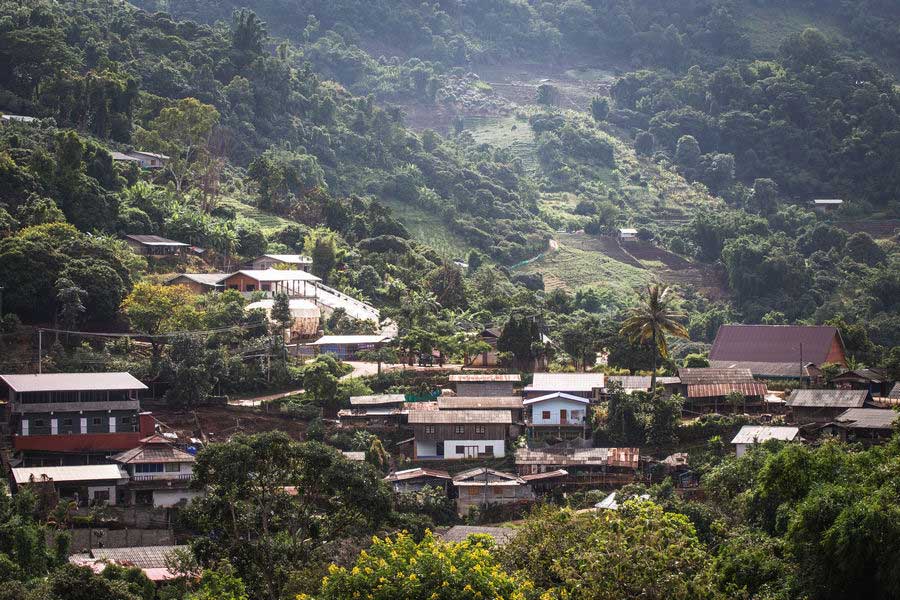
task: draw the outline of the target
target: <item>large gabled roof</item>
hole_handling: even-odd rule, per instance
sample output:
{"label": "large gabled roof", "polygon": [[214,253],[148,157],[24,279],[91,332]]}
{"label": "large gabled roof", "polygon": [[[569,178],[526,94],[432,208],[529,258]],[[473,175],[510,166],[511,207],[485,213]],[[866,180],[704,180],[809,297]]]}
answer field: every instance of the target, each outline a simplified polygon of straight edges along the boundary
{"label": "large gabled roof", "polygon": [[790,363],[788,362],[821,364],[827,361],[835,336],[840,339],[837,328],[830,326],[760,325],[723,325],[719,329],[709,356],[710,361],[736,361]]}
{"label": "large gabled roof", "polygon": [[678,372],[681,384],[686,385],[711,384],[736,383],[755,383],[751,370],[736,368],[680,368]]}
{"label": "large gabled roof", "polygon": [[813,389],[798,389],[793,391],[787,401],[787,406],[794,407],[863,408],[870,393],[866,390],[835,390]]}
{"label": "large gabled roof", "polygon": [[893,429],[900,414],[892,409],[864,408],[851,408],[836,417],[835,422],[843,427],[853,429],[881,429],[888,430]]}
{"label": "large gabled roof", "polygon": [[127,372],[113,372],[111,373],[63,373],[41,374],[10,374],[0,375],[0,379],[16,392],[89,391],[144,390],[148,387]]}
{"label": "large gabled roof", "polygon": [[594,388],[604,388],[605,376],[601,373],[534,373],[532,384],[525,387],[525,391],[542,392],[591,392]]}
{"label": "large gabled roof", "polygon": [[537,397],[525,400],[523,405],[529,405],[555,399],[561,399],[568,400],[584,404],[589,404],[590,400],[581,396],[577,396],[563,392],[554,392]]}
{"label": "large gabled roof", "polygon": [[408,417],[409,424],[457,424],[461,425],[468,424],[512,424],[512,415],[510,410],[440,410],[436,411],[410,411]]}
{"label": "large gabled roof", "polygon": [[165,438],[159,435],[153,435],[140,440],[140,446],[120,453],[110,458],[115,462],[122,464],[174,463],[195,462],[194,456],[177,448]]}

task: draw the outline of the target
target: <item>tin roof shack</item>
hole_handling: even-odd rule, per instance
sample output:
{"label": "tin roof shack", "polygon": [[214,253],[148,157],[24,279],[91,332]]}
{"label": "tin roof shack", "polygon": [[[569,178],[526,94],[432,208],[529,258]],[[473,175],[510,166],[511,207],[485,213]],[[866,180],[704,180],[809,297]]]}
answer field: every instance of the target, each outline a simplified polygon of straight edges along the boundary
{"label": "tin roof shack", "polygon": [[[686,398],[685,406],[688,411],[701,413],[718,412],[722,409],[739,410],[744,412],[753,411],[762,411],[765,405],[764,400],[767,390],[766,385],[755,380],[749,369],[733,368],[683,368],[678,370],[680,382],[666,387],[682,394]],[[741,398],[740,406],[732,406],[729,396],[733,394],[738,394]]]}
{"label": "tin roof shack", "polygon": [[850,408],[836,417],[834,421],[822,427],[819,432],[832,434],[847,442],[860,442],[866,445],[871,445],[885,442],[891,438],[896,430],[899,414],[894,409],[866,408]]}
{"label": "tin roof shack", "polygon": [[277,267],[281,269],[309,271],[313,263],[312,259],[306,256],[295,254],[263,254],[246,265],[253,270],[265,270]]}
{"label": "tin roof shack", "polygon": [[13,435],[13,449],[21,454],[25,465],[38,464],[85,464],[104,460],[109,453],[125,450],[136,446],[141,438],[153,434],[154,422],[150,413],[141,413],[138,393],[148,388],[128,373],[55,373],[51,374],[14,374],[0,375],[0,382],[6,391]]}
{"label": "tin roof shack", "polygon": [[75,554],[69,557],[69,562],[76,565],[89,567],[96,573],[101,573],[110,564],[138,568],[152,581],[156,583],[174,579],[180,575],[170,572],[166,564],[169,556],[177,550],[188,550],[190,546],[167,546],[153,546],[110,548],[94,548],[88,553]]}
{"label": "tin roof shack", "polygon": [[196,294],[201,294],[224,289],[223,281],[228,277],[228,274],[222,273],[181,273],[173,276],[164,282],[167,285],[180,285],[188,288],[192,292]]}
{"label": "tin roof shack", "polygon": [[11,469],[15,492],[27,486],[52,485],[59,498],[73,500],[80,506],[111,504],[115,505],[120,500],[128,480],[128,474],[117,465],[109,464],[51,467],[21,467]]}
{"label": "tin roof shack", "polygon": [[868,390],[873,397],[887,397],[895,383],[889,377],[886,370],[871,368],[859,368],[861,369],[848,370],[831,379],[831,383],[838,389]]}
{"label": "tin roof shack", "polygon": [[164,154],[135,150],[130,150],[126,155],[139,161],[141,167],[145,169],[160,169],[164,167],[166,162],[170,157]]}
{"label": "tin roof shack", "polygon": [[511,410],[445,410],[429,411],[409,411],[408,421],[414,432],[414,459],[452,459],[498,457],[505,457],[505,444],[512,421]]}
{"label": "tin roof shack", "polygon": [[351,408],[338,411],[338,416],[341,427],[354,428],[360,427],[369,428],[397,427],[403,423],[405,415],[404,406],[406,397],[402,394],[377,394],[379,395],[350,396],[350,402]]}
{"label": "tin roof shack", "polygon": [[761,426],[755,426],[747,425],[742,427],[730,443],[735,446],[737,457],[742,457],[753,445],[765,443],[770,440],[778,440],[788,442],[799,440],[799,428],[795,427]]}
{"label": "tin roof shack", "polygon": [[584,448],[561,444],[556,446],[540,448],[521,448],[516,450],[515,459],[517,472],[523,477],[536,474],[553,472],[563,469],[568,475],[559,481],[559,485],[572,486],[596,486],[623,485],[642,480],[640,448]]}
{"label": "tin roof shack", "polygon": [[[719,329],[709,355],[710,365],[715,368],[748,368],[757,378],[774,379],[794,378],[815,379],[819,367],[826,362],[847,366],[846,355],[843,343],[837,328],[828,326],[746,325],[723,325]],[[810,365],[816,367],[811,372]]]}
{"label": "tin roof shack", "polygon": [[531,398],[524,401],[524,405],[528,408],[527,425],[530,436],[535,439],[576,439],[586,437],[588,430],[587,410],[590,400],[582,396],[578,396],[562,392],[556,392]]}
{"label": "tin roof shack", "polygon": [[326,335],[309,344],[317,354],[331,353],[341,360],[357,360],[359,352],[377,349],[390,342],[394,338],[383,334],[374,334],[372,335]]}
{"label": "tin roof shack", "polygon": [[140,445],[111,457],[112,461],[121,464],[128,473],[130,478],[126,503],[133,505],[147,505],[169,508],[200,495],[200,493],[189,489],[195,457],[188,453],[177,448],[167,439],[159,435],[152,435],[140,440]]}
{"label": "tin roof shack", "polygon": [[452,478],[448,472],[442,470],[425,468],[420,467],[393,472],[384,478],[391,486],[395,493],[413,493],[421,491],[426,486],[437,489],[441,489],[448,494]]}
{"label": "tin roof shack", "polygon": [[589,399],[598,396],[596,390],[602,389],[605,384],[605,376],[601,373],[534,373],[533,382],[524,388],[524,395],[526,400],[543,396],[553,393],[560,392]]}
{"label": "tin roof shack", "polygon": [[516,533],[515,529],[507,527],[496,527],[468,526],[458,525],[450,527],[446,532],[440,534],[441,539],[447,542],[463,542],[471,535],[487,535],[493,538],[496,546],[503,546],[515,537]]}
{"label": "tin roof shack", "polygon": [[452,374],[449,378],[450,383],[455,384],[457,396],[514,396],[514,386],[521,382],[521,376],[517,374]]}
{"label": "tin roof shack", "polygon": [[524,423],[523,414],[523,399],[519,396],[441,396],[437,398],[438,410],[510,410],[514,423]]}
{"label": "tin roof shack", "polygon": [[818,423],[827,423],[833,421],[848,409],[857,408],[871,407],[871,396],[867,390],[833,390],[811,389],[799,389],[793,391],[787,401],[787,406],[793,421],[799,424]]}
{"label": "tin roof shack", "polygon": [[466,515],[472,507],[477,507],[489,505],[527,503],[534,500],[533,491],[526,481],[514,474],[506,473],[482,467],[465,471],[458,474],[453,478],[453,484],[457,491],[457,510],[460,515]]}
{"label": "tin roof shack", "polygon": [[189,248],[188,244],[172,240],[155,235],[126,235],[125,240],[135,253],[144,256],[159,257],[164,256],[181,255]]}

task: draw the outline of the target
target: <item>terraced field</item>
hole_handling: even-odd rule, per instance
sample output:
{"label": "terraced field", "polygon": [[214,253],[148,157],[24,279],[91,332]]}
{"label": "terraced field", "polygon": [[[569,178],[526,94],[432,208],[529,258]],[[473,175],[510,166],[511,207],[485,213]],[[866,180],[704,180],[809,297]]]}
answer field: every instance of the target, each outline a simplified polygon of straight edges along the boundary
{"label": "terraced field", "polygon": [[244,218],[258,224],[267,235],[283,228],[288,225],[295,224],[293,221],[279,216],[264,212],[255,207],[245,203],[233,197],[228,197],[221,200],[221,205],[231,208],[239,218]]}
{"label": "terraced field", "polygon": [[464,119],[465,128],[479,144],[489,144],[498,148],[509,149],[515,157],[519,158],[527,169],[532,172],[537,171],[538,165],[534,136],[532,130],[527,121],[518,119],[514,116],[500,117],[490,117],[472,116]]}
{"label": "terraced field", "polygon": [[398,201],[384,200],[383,203],[390,208],[396,217],[400,220],[410,233],[413,238],[428,245],[444,258],[449,260],[456,259],[465,260],[471,248],[464,240],[451,232],[440,218],[419,208]]}

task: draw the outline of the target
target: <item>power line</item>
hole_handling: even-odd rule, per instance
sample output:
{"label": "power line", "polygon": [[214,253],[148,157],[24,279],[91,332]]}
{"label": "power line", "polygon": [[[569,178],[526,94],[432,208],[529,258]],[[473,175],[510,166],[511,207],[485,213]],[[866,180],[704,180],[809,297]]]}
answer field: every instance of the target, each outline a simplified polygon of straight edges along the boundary
{"label": "power line", "polygon": [[261,327],[259,324],[237,325],[207,330],[185,331],[178,331],[161,334],[137,333],[105,332],[99,332],[81,331],[52,328],[37,328],[36,332],[63,333],[77,335],[84,337],[135,338],[145,338],[162,339],[183,336],[189,336],[212,335],[217,333]]}

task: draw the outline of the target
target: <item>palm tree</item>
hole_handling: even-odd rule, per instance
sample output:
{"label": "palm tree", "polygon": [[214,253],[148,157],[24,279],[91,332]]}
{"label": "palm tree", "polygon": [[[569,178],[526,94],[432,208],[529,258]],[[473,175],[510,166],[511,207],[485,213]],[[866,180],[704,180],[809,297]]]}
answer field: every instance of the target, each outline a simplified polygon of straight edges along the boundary
{"label": "palm tree", "polygon": [[657,354],[664,359],[668,357],[668,349],[665,335],[671,335],[687,339],[689,334],[680,321],[687,317],[672,307],[672,296],[670,288],[654,284],[647,286],[646,295],[642,296],[637,306],[632,308],[629,315],[623,323],[619,334],[628,336],[633,342],[638,342],[642,344],[652,343],[653,371],[651,377],[651,390],[655,389],[657,365]]}

